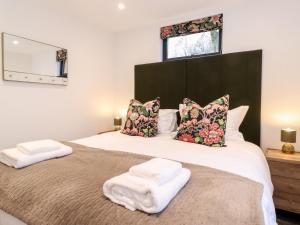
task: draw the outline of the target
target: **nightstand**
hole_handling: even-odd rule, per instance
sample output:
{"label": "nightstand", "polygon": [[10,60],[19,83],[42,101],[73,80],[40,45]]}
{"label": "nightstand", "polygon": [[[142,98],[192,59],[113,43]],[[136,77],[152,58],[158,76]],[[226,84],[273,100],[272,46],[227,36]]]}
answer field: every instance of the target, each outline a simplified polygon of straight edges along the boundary
{"label": "nightstand", "polygon": [[300,153],[290,154],[285,154],[280,151],[282,150],[267,149],[266,153],[266,157],[270,168],[272,180],[274,187],[274,193],[273,197],[276,208],[296,213],[300,213]]}

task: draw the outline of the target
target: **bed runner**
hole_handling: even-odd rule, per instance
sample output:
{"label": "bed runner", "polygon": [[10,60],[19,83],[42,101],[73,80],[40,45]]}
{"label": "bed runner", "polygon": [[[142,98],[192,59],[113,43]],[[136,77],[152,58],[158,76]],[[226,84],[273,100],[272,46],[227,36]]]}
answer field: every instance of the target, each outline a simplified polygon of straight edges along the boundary
{"label": "bed runner", "polygon": [[0,209],[14,216],[29,225],[130,225],[134,224],[141,225],[222,225],[260,225],[264,224],[261,202],[263,191],[263,185],[243,177],[211,168],[187,164],[182,164],[191,170],[192,174],[190,181],[178,194],[164,211],[158,214],[149,215],[139,211],[132,212],[119,205],[113,203],[104,196],[102,192],[103,183],[110,178],[125,172],[132,166],[144,162],[152,157],[128,153],[95,149],[71,143],[63,143],[72,147],[74,151],[73,155],[53,160],[45,161],[23,169],[19,170],[8,167],[0,163]]}

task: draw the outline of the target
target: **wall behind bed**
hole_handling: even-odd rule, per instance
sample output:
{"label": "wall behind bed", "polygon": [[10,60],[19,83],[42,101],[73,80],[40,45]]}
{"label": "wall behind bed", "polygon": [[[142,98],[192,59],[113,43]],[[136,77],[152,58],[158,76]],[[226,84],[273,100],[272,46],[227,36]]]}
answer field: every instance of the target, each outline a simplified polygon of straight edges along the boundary
{"label": "wall behind bed", "polygon": [[45,8],[43,1],[0,0],[0,32],[6,32],[27,37],[32,39],[67,48],[69,53],[69,85],[65,87],[61,86],[24,83],[4,82],[1,74],[0,85],[0,148],[12,147],[19,142],[43,138],[54,138],[60,140],[69,140],[95,134],[101,130],[112,127],[113,107],[113,74],[112,35],[106,32],[98,32],[92,27],[70,18],[64,15],[65,11],[56,4],[56,10],[52,8]]}
{"label": "wall behind bed", "polygon": [[281,147],[280,138],[280,128],[289,126],[298,129],[298,138],[297,149],[300,150],[300,90],[299,86],[300,82],[299,57],[300,47],[300,30],[296,28],[300,21],[300,14],[298,13],[300,6],[300,2],[296,0],[283,1],[259,0],[250,1],[242,0],[232,0],[230,1],[211,1],[210,7],[200,9],[193,12],[182,14],[177,17],[159,21],[155,24],[150,24],[144,27],[137,29],[124,32],[118,34],[116,44],[116,76],[118,83],[117,103],[119,112],[122,107],[126,107],[128,103],[128,99],[134,96],[134,65],[138,64],[156,62],[161,60],[161,41],[159,35],[159,28],[163,26],[220,13],[224,13],[223,53],[236,52],[258,49],[263,49],[262,98],[262,123],[261,142],[263,147]]}

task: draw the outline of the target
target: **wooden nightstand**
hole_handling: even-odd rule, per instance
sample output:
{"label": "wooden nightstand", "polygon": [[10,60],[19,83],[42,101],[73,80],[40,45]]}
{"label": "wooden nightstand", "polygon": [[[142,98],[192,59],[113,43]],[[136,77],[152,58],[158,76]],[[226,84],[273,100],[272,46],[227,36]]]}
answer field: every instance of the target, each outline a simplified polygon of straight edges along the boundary
{"label": "wooden nightstand", "polygon": [[271,171],[272,180],[274,187],[274,193],[273,197],[276,208],[281,209],[292,212],[300,213],[300,153],[290,154],[292,155],[282,153],[281,150],[267,149],[266,153],[266,157]]}

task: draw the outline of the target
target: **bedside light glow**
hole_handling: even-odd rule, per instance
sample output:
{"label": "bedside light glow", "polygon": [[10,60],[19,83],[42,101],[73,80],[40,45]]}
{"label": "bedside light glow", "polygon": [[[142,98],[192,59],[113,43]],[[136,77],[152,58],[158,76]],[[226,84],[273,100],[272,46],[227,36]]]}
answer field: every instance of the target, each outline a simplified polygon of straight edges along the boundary
{"label": "bedside light glow", "polygon": [[125,9],[125,5],[122,3],[118,3],[118,9],[120,10],[124,10]]}
{"label": "bedside light glow", "polygon": [[19,41],[18,40],[14,40],[12,43],[15,45],[18,45],[19,43]]}
{"label": "bedside light glow", "polygon": [[290,132],[294,132],[296,130],[289,128],[285,128],[287,129],[282,129],[283,131]]}
{"label": "bedside light glow", "polygon": [[296,125],[294,124],[299,124],[300,122],[300,115],[295,112],[279,112],[272,114],[273,115],[267,117],[266,120],[268,120],[270,124],[275,124],[282,127],[283,126],[292,127]]}

